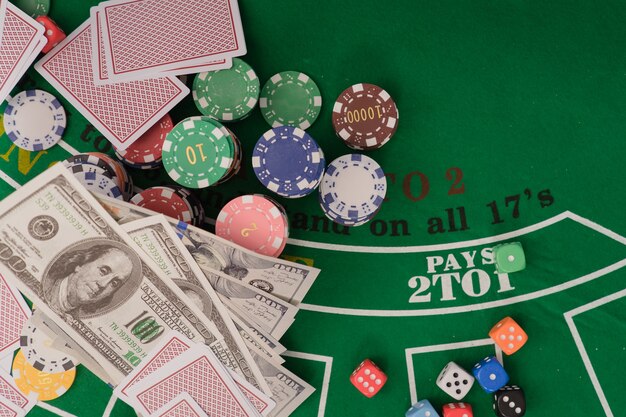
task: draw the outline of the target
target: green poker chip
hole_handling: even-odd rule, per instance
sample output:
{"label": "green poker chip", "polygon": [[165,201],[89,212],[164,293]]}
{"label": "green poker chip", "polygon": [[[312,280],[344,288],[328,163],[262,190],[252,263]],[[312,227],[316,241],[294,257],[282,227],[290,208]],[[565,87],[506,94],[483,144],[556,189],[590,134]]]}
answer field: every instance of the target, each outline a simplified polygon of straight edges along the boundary
{"label": "green poker chip", "polygon": [[221,121],[234,121],[243,119],[252,111],[258,101],[260,85],[257,75],[250,65],[238,58],[234,58],[232,68],[200,73],[195,77],[192,89],[192,95],[197,108],[203,115],[211,117]]}
{"label": "green poker chip", "polygon": [[43,16],[48,15],[50,7],[50,0],[12,0],[12,3],[21,10],[32,17],[35,18],[39,16]]}
{"label": "green poker chip", "polygon": [[163,164],[167,173],[176,183],[189,188],[205,188],[213,185],[220,180],[231,167],[234,154],[232,140],[214,123],[205,119],[189,118],[178,123],[166,137],[163,146]]}
{"label": "green poker chip", "polygon": [[264,118],[273,128],[286,125],[300,128],[304,130],[310,127],[315,121],[319,115],[322,103],[322,99],[319,88],[311,78],[303,73],[295,71],[286,71],[273,75],[263,87],[260,96],[259,105]]}

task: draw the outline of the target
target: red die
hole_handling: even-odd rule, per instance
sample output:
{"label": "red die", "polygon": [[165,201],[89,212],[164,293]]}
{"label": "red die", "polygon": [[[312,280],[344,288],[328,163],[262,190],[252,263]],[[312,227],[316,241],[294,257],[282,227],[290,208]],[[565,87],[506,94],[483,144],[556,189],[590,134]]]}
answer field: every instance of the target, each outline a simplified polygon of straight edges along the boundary
{"label": "red die", "polygon": [[371,360],[366,359],[355,369],[350,378],[350,380],[355,387],[364,395],[369,398],[370,398],[377,394],[387,381],[387,377]]}
{"label": "red die", "polygon": [[443,406],[443,417],[473,417],[472,408],[470,404],[461,402],[459,403],[450,403]]}
{"label": "red die", "polygon": [[39,16],[35,20],[44,26],[45,30],[44,34],[47,40],[47,43],[41,52],[47,53],[60,43],[60,42],[66,38],[66,36],[62,29],[50,18],[47,16]]}

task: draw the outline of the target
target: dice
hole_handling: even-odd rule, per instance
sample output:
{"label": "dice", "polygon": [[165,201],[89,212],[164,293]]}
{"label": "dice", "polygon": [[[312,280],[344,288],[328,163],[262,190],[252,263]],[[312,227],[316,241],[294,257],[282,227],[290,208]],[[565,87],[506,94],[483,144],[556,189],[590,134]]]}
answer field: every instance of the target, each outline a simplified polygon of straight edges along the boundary
{"label": "dice", "polygon": [[415,404],[406,412],[405,417],[440,417],[438,413],[427,399],[422,400]]}
{"label": "dice", "polygon": [[525,255],[521,243],[517,242],[511,242],[498,245],[493,248],[494,262],[498,273],[511,273],[523,270],[526,266]]}
{"label": "dice", "polygon": [[522,389],[515,385],[507,385],[498,390],[494,395],[493,407],[495,412],[498,417],[522,417],[526,411],[526,403],[524,393]]}
{"label": "dice", "polygon": [[461,403],[449,403],[443,406],[443,417],[473,417],[473,413],[471,405],[467,403],[459,402]]}
{"label": "dice", "polygon": [[453,398],[460,401],[470,390],[474,382],[474,378],[466,371],[454,362],[450,361],[443,369],[438,376],[436,383],[439,387]]}
{"label": "dice", "polygon": [[505,354],[510,355],[518,351],[527,341],[528,337],[524,330],[510,317],[506,317],[501,320],[490,330],[489,335]]}
{"label": "dice", "polygon": [[60,42],[66,38],[66,36],[62,29],[48,16],[40,16],[36,18],[36,21],[43,25],[45,29],[44,35],[47,40],[47,43],[41,52],[47,53],[60,43]]}
{"label": "dice", "polygon": [[356,368],[350,377],[350,380],[355,387],[364,395],[369,398],[370,398],[377,394],[387,381],[387,377],[371,360],[366,359]]}
{"label": "dice", "polygon": [[492,393],[505,386],[509,379],[508,375],[495,356],[488,356],[479,362],[473,367],[472,372],[478,383],[486,393]]}

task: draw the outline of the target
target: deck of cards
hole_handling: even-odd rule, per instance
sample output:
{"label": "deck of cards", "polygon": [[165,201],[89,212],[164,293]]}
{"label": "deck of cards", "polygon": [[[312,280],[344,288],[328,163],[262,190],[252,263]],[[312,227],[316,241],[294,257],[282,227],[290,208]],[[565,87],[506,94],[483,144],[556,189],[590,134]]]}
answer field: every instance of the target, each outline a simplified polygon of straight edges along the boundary
{"label": "deck of cards", "polygon": [[172,410],[181,407],[191,411],[190,416],[267,416],[277,404],[269,396],[253,386],[240,376],[224,367],[207,346],[191,342],[175,332],[162,338],[161,344],[153,350],[150,357],[142,362],[114,391],[116,396],[135,408],[138,413],[153,416],[169,415]]}
{"label": "deck of cards", "polygon": [[46,44],[47,40],[44,36],[44,27],[6,0],[0,0],[0,102],[5,100],[24,74],[30,67]]}
{"label": "deck of cards", "polygon": [[80,26],[36,64],[35,69],[119,150],[126,149],[188,94],[189,90],[176,76],[232,67],[232,58],[246,54],[246,46],[238,6],[236,0],[169,0],[165,2],[156,0],[111,0],[92,8],[90,18]]}

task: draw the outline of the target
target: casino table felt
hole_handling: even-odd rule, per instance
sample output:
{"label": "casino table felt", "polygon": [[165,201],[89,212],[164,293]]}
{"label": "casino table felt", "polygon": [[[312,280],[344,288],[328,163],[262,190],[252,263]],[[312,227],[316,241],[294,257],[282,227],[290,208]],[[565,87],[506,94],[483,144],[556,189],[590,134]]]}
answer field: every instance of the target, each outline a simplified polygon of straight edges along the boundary
{"label": "casino table felt", "polygon": [[[349,0],[340,2],[241,0],[240,5],[249,53],[243,58],[254,68],[262,84],[275,73],[289,70],[307,73],[319,86],[323,103],[319,117],[307,131],[321,145],[328,161],[352,152],[335,135],[331,120],[333,102],[344,89],[360,81],[379,85],[391,94],[399,109],[398,131],[383,148],[366,153],[381,165],[388,177],[387,199],[373,221],[353,229],[326,222],[315,194],[293,201],[272,195],[286,208],[290,221],[290,240],[282,256],[323,270],[305,299],[296,321],[281,341],[289,350],[286,366],[317,389],[293,416],[402,416],[413,400],[427,398],[438,408],[452,400],[434,385],[439,371],[452,359],[466,369],[495,350],[486,339],[491,326],[505,316],[512,316],[525,330],[530,339],[520,351],[503,359],[506,371],[526,391],[528,412],[532,417],[626,415],[620,404],[626,360],[625,320],[626,204],[622,175],[626,143],[626,55],[626,4],[616,1],[501,1],[399,0],[389,3]],[[51,165],[75,152],[113,152],[106,140],[61,96],[57,95],[68,115],[64,143],[44,151],[30,153],[17,149],[4,134],[0,139],[0,195],[4,196]],[[215,218],[221,207],[237,195],[267,192],[256,179],[249,159],[255,142],[269,128],[257,108],[243,121],[229,125],[243,144],[244,159],[240,173],[224,184],[198,192],[209,217]],[[49,405],[81,417],[102,416],[112,391],[80,365],[72,389]],[[365,358],[371,358],[390,378],[379,394],[368,400],[349,383],[350,372]],[[49,14],[68,34],[87,18],[94,0],[53,0]],[[491,247],[511,240],[522,243],[527,263],[523,272],[496,275]],[[130,171],[138,187],[173,184],[163,171]],[[478,416],[492,415],[490,397],[475,386],[466,398]],[[15,91],[37,88],[56,93],[32,68]],[[175,122],[199,114],[190,95],[170,113]],[[115,417],[134,416],[133,410],[118,401],[110,414]],[[36,406],[32,416],[51,416],[50,412]]]}

